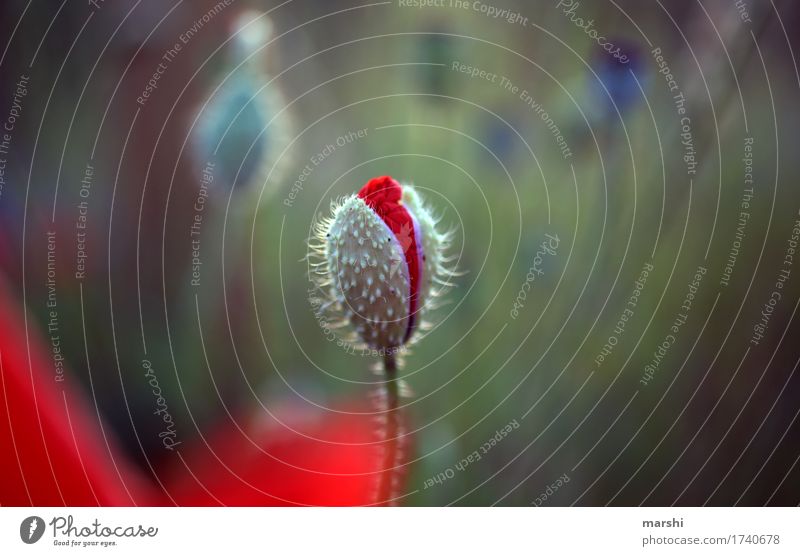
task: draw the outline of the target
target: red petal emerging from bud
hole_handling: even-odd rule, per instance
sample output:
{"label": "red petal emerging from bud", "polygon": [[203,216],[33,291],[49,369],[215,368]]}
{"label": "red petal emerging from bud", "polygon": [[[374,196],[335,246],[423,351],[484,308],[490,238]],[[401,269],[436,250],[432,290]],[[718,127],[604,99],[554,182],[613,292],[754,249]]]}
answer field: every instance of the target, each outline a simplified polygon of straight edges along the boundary
{"label": "red petal emerging from bud", "polygon": [[423,255],[419,227],[415,218],[402,203],[402,185],[389,176],[380,176],[372,179],[363,186],[358,195],[384,222],[393,232],[404,253],[410,281],[409,320],[404,341],[408,340],[414,329],[419,298],[419,289],[422,277],[422,263]]}

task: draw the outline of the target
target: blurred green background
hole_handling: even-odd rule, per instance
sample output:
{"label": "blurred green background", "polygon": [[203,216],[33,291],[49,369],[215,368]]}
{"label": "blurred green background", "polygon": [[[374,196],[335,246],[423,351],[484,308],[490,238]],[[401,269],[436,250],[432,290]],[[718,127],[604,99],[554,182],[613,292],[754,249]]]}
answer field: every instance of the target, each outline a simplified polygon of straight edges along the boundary
{"label": "blurred green background", "polygon": [[[799,17],[793,2],[751,2],[746,23],[732,2],[587,2],[569,12],[569,3],[496,1],[459,8],[296,0],[280,7],[271,2],[236,2],[211,19],[171,62],[149,101],[136,102],[168,48],[216,3],[120,3],[97,10],[64,62],[88,13],[70,6],[44,44],[13,142],[17,153],[0,202],[0,226],[7,243],[1,266],[43,325],[47,321],[45,231],[56,230],[59,240],[59,309],[67,359],[136,460],[164,459],[148,383],[139,379],[143,357],[154,362],[184,441],[232,413],[278,407],[334,406],[339,400],[366,400],[375,386],[374,359],[342,350],[322,332],[309,299],[307,247],[314,219],[329,212],[330,201],[355,192],[372,176],[387,174],[416,186],[454,234],[459,276],[443,307],[430,316],[434,326],[407,354],[402,374],[413,395],[405,400],[413,431],[406,504],[532,504],[565,473],[569,478],[545,504],[731,504],[796,503],[798,427],[794,309],[798,298],[798,277],[791,275],[759,346],[748,343],[777,279],[798,214],[796,146],[798,76],[789,45]],[[95,168],[88,211],[88,275],[74,279],[74,227],[86,163]],[[673,323],[699,265],[707,269],[685,323],[647,386],[639,381]],[[740,222],[747,138],[752,138],[753,193],[738,255],[728,285],[721,284]],[[202,214],[200,286],[192,286],[192,227],[205,164],[217,161]],[[680,114],[652,50],[659,47],[685,100],[696,167],[688,174]],[[612,351],[598,367],[594,360],[609,341],[645,264],[654,265],[637,305]],[[546,233],[560,238],[513,319],[512,310]],[[34,40],[7,52],[3,78],[8,84],[25,71]],[[17,33],[38,39],[59,7],[42,3]],[[579,16],[628,54],[628,65],[614,60],[574,21]],[[235,34],[245,12],[270,28],[269,43]],[[462,471],[454,467],[511,423],[519,425]],[[491,17],[481,5],[518,12],[525,23]],[[4,29],[19,17],[23,2],[3,4]],[[456,62],[497,76],[494,81],[453,69]],[[316,166],[311,159],[330,144],[336,148]],[[529,104],[522,90],[547,113],[549,120]],[[367,136],[349,142],[343,138],[360,129]],[[311,174],[291,192],[308,164]],[[447,480],[425,485],[444,472]]]}

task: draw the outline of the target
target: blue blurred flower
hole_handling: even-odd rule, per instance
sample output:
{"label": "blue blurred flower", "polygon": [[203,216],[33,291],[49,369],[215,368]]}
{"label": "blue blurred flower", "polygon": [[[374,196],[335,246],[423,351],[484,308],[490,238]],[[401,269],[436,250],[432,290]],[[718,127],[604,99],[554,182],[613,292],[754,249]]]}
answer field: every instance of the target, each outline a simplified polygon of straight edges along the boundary
{"label": "blue blurred flower", "polygon": [[213,160],[215,164],[215,181],[220,181],[230,187],[239,187],[251,183],[266,159],[271,137],[267,127],[272,116],[263,100],[263,93],[259,94],[259,89],[262,85],[255,82],[252,76],[241,71],[228,79],[206,106],[198,122],[194,140],[194,146],[197,162],[201,164]]}
{"label": "blue blurred flower", "polygon": [[621,115],[636,104],[642,95],[636,80],[645,88],[646,75],[642,57],[642,49],[638,44],[628,40],[620,39],[611,39],[627,57],[625,63],[601,50],[595,53],[593,68],[598,77],[590,76],[590,93],[601,108],[604,117],[616,118],[618,109]]}
{"label": "blue blurred flower", "polygon": [[272,23],[263,13],[248,10],[237,19],[232,30],[234,39],[230,45],[224,69],[211,92],[203,105],[195,128],[192,146],[195,164],[199,168],[204,168],[210,161],[214,162],[214,182],[228,188],[241,188],[262,186],[269,175],[273,181],[279,178],[274,167],[282,147],[286,145],[289,125],[282,94],[268,73],[269,60],[274,54],[269,42],[272,32]]}

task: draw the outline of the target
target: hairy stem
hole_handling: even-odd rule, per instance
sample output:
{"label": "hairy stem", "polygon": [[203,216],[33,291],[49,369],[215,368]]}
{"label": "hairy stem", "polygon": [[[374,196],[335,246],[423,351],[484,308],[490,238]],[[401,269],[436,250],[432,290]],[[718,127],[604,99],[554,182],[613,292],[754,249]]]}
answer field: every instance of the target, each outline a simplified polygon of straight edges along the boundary
{"label": "hairy stem", "polygon": [[396,497],[393,485],[396,472],[395,468],[398,462],[398,451],[400,427],[399,400],[399,391],[397,375],[397,365],[395,355],[391,353],[384,356],[385,385],[386,402],[384,446],[385,450],[382,465],[382,470],[378,492],[378,503],[385,505],[393,505],[392,499]]}

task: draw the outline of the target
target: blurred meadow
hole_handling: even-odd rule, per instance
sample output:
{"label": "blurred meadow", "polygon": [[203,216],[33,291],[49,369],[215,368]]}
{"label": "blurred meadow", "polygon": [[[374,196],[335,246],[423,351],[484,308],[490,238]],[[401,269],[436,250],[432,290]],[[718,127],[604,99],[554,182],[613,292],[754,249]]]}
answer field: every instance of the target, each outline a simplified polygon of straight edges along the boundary
{"label": "blurred meadow", "polygon": [[[800,80],[792,51],[800,13],[793,2],[748,2],[748,23],[730,0],[583,2],[569,14],[570,2],[509,1],[418,7],[402,3],[237,1],[219,10],[185,43],[180,37],[217,4],[202,2],[104,2],[100,8],[39,2],[20,20],[26,2],[6,1],[0,9],[5,37],[22,21],[3,59],[2,107],[11,106],[18,76],[31,75],[0,198],[0,268],[3,280],[31,317],[28,325],[48,340],[48,231],[55,235],[58,328],[69,380],[81,387],[128,457],[154,482],[177,455],[165,447],[143,361],[152,365],[184,448],[218,426],[286,414],[324,422],[328,413],[368,403],[383,379],[371,371],[377,358],[345,349],[319,325],[306,255],[314,221],[374,176],[387,175],[416,186],[453,235],[458,274],[441,307],[429,315],[432,325],[404,355],[401,375],[411,394],[402,400],[408,422],[406,480],[401,505],[797,504],[797,355],[794,315],[800,286],[793,270],[758,345],[750,342],[782,267],[798,214],[797,103]],[[608,54],[573,20],[580,16],[628,55],[626,65]],[[174,44],[183,44],[146,98],[141,94]],[[75,242],[82,201],[86,201],[84,250]],[[675,336],[649,379],[644,378],[666,336]],[[699,266],[703,271],[689,308],[684,305]],[[494,17],[480,6],[508,10],[508,18]],[[85,253],[85,273],[77,278],[78,250]],[[743,208],[749,167],[753,196]],[[734,241],[740,248],[726,279]]]}

